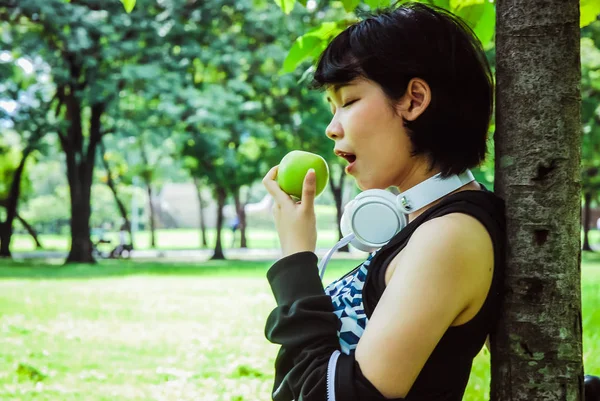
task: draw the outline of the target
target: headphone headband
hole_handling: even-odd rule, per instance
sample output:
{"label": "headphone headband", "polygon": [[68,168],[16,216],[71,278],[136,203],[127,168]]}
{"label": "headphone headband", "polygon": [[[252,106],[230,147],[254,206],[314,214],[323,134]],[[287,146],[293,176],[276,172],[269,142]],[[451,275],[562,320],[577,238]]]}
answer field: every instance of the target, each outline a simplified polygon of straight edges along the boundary
{"label": "headphone headband", "polygon": [[406,214],[414,212],[465,185],[475,180],[473,175],[470,170],[466,170],[465,172],[459,175],[454,175],[447,178],[441,178],[441,172],[407,190],[399,194],[396,199],[396,203],[399,209]]}

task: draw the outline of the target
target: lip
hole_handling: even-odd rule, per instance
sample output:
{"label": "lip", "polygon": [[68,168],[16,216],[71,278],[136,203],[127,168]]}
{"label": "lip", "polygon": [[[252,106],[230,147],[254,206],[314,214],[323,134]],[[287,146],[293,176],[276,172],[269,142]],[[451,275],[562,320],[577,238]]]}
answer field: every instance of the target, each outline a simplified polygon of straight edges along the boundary
{"label": "lip", "polygon": [[351,172],[354,167],[356,163],[356,159],[355,161],[351,163],[347,166],[345,167],[345,171],[347,174],[351,174]]}

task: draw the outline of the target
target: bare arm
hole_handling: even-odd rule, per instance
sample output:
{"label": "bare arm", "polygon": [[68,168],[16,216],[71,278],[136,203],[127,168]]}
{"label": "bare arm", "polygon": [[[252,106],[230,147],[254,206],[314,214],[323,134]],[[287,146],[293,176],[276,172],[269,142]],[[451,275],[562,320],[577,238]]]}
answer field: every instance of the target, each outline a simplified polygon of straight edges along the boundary
{"label": "bare arm", "polygon": [[493,248],[491,240],[485,229],[477,220],[463,214],[452,214],[426,222],[416,230],[405,249],[391,263],[397,265],[385,291],[370,320],[356,350],[356,360],[366,378],[386,397],[405,397],[440,339],[461,313],[466,310],[482,291],[482,286],[488,289],[492,279],[493,259]]}

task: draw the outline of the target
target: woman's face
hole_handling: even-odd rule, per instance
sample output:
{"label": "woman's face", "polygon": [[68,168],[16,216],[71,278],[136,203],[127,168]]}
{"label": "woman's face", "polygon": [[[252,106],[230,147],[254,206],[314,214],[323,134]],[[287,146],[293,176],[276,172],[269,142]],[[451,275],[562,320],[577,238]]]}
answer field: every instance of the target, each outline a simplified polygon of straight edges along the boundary
{"label": "woman's face", "polygon": [[388,99],[379,85],[367,79],[359,79],[342,86],[332,86],[326,91],[333,117],[326,130],[326,135],[335,142],[334,149],[338,155],[349,161],[346,172],[354,177],[360,190],[375,189],[385,189],[391,186],[398,186],[402,191],[402,184],[413,172],[417,159],[410,156],[411,143],[403,123],[402,117],[391,109]]}

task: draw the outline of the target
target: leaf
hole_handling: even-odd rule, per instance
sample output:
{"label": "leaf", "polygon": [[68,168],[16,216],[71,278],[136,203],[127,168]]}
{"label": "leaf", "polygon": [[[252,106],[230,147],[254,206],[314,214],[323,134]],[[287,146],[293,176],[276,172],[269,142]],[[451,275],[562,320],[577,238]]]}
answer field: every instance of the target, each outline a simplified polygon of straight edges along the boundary
{"label": "leaf", "polygon": [[485,2],[483,12],[479,19],[476,23],[473,29],[475,33],[481,42],[484,49],[487,49],[494,44],[493,39],[495,31],[496,13],[495,6],[493,3]]}
{"label": "leaf", "polygon": [[580,0],[580,28],[584,27],[590,24],[596,20],[600,14],[600,2],[597,0]]}
{"label": "leaf", "polygon": [[357,7],[360,2],[360,0],[342,0],[342,3],[346,12],[351,12]]}
{"label": "leaf", "polygon": [[324,22],[319,26],[311,30],[302,36],[297,38],[285,59],[281,73],[286,73],[294,71],[297,66],[303,61],[314,56],[316,58],[325,48],[330,38],[335,36],[342,30],[336,22]]}
{"label": "leaf", "polygon": [[483,15],[486,4],[486,0],[450,0],[450,11],[452,12],[464,20],[473,29],[474,29],[482,15]]}
{"label": "leaf", "polygon": [[297,39],[287,55],[283,65],[283,72],[288,73],[294,71],[297,66],[303,61],[323,48],[322,43],[323,45],[324,40],[317,36],[303,35]]}
{"label": "leaf", "polygon": [[433,3],[435,6],[449,10],[450,8],[449,0],[434,0]]}
{"label": "leaf", "polygon": [[136,0],[121,0],[127,13],[132,13],[130,12],[134,9],[136,2]]}
{"label": "leaf", "polygon": [[365,3],[372,9],[377,9],[377,8],[389,6],[391,2],[390,0],[364,0]]}
{"label": "leaf", "polygon": [[449,2],[449,6],[451,10],[458,10],[464,7],[467,7],[479,4],[482,4],[486,2],[486,0],[450,0]]}
{"label": "leaf", "polygon": [[326,39],[337,34],[340,30],[336,22],[324,22],[319,26],[307,32],[304,36],[314,36],[318,37],[322,39]]}
{"label": "leaf", "polygon": [[294,7],[295,3],[296,0],[274,0],[276,4],[280,7],[285,14],[290,14]]}

